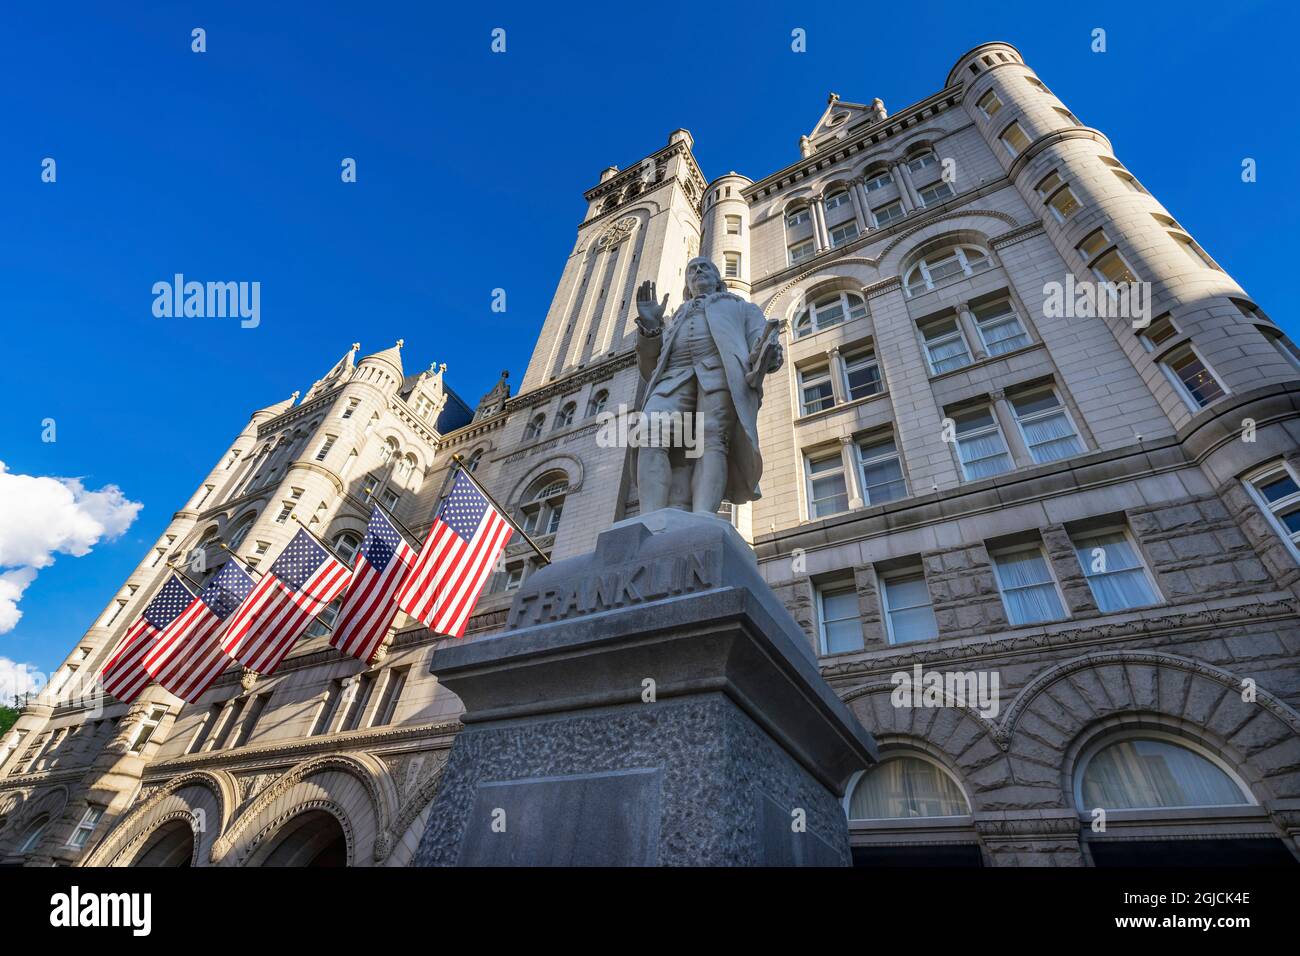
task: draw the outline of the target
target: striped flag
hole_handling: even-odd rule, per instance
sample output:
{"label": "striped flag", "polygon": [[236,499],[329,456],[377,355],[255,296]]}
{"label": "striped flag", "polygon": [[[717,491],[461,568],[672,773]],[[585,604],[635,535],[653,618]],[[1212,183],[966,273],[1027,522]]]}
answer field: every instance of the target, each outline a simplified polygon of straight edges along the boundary
{"label": "striped flag", "polygon": [[230,621],[223,635],[222,649],[246,667],[262,675],[272,673],[314,616],[341,594],[348,585],[352,573],[304,528],[300,528]]}
{"label": "striped flag", "polygon": [[330,644],[342,652],[368,663],[384,639],[398,610],[393,598],[416,558],[416,552],[404,539],[380,507],[375,506],[370,517],[366,534],[359,548],[350,585],[331,635]]}
{"label": "striped flag", "polygon": [[142,665],[145,657],[165,628],[189,607],[195,596],[176,574],[171,574],[144,610],[128,630],[110,659],[103,667],[100,676],[104,690],[125,704],[133,701],[152,678]]}
{"label": "striped flag", "polygon": [[143,667],[168,691],[190,703],[195,702],[231,662],[220,646],[220,636],[226,622],[252,591],[255,581],[232,559],[219,570],[182,613],[165,628],[145,658]]}
{"label": "striped flag", "polygon": [[497,555],[504,549],[511,535],[510,524],[491,504],[463,471],[458,470],[451,488],[435,518],[425,543],[397,596],[397,606],[438,633],[461,637],[481,591],[492,571]]}

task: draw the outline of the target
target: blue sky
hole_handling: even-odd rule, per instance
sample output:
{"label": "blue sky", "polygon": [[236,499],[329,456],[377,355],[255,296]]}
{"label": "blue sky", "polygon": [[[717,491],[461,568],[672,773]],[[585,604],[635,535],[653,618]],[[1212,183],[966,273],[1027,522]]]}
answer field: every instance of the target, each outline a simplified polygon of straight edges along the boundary
{"label": "blue sky", "polygon": [[[1291,87],[1296,17],[1293,5],[1244,2],[1228,4],[976,4],[519,4],[176,2],[9,4],[0,18],[0,114],[6,118],[0,165],[0,296],[6,352],[0,458],[13,474],[81,477],[90,489],[113,483],[145,507],[125,535],[43,569],[22,598],[23,620],[0,640],[0,655],[50,671],[76,641],[254,410],[310,385],[357,339],[370,352],[405,337],[408,369],[446,361],[449,381],[472,406],[505,367],[519,380],[584,209],[581,194],[608,164],[628,165],[661,146],[676,126],[691,129],[706,178],[734,169],[756,179],[790,163],[832,91],[859,103],[878,96],[894,111],[938,90],[957,56],[986,39],[1010,40],[1072,111],[1110,136],[1119,157],[1268,312],[1295,335],[1295,236],[1300,207],[1293,181],[1300,135]],[[156,319],[150,288],[178,272],[199,280],[257,280],[262,286],[260,327],[242,330],[235,320]],[[358,183],[340,183],[341,158],[357,159]],[[1259,182],[1240,182],[1242,158],[1258,160]],[[190,52],[190,30],[207,29],[207,53]],[[489,52],[492,28],[506,29],[507,53]],[[57,160],[57,183],[39,181],[44,157]],[[807,30],[808,53],[791,52],[790,32]],[[1094,27],[1107,30],[1107,53],[1089,50]],[[490,311],[492,289],[507,290],[507,313]],[[58,441],[41,442],[41,421],[56,419]]]}

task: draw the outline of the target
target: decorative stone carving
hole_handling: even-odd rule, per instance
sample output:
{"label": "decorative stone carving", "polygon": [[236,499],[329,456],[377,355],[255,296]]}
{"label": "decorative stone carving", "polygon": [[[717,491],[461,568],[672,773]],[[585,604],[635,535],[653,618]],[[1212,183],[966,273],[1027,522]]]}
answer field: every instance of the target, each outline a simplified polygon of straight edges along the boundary
{"label": "decorative stone carving", "polygon": [[601,235],[596,244],[598,249],[605,249],[616,245],[629,237],[636,228],[638,220],[632,216],[627,216],[612,225]]}

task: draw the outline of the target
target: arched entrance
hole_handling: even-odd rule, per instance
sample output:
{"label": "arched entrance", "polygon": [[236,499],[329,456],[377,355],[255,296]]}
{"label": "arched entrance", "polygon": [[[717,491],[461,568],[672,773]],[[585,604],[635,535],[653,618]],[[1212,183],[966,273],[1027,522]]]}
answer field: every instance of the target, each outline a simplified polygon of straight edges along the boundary
{"label": "arched entrance", "polygon": [[274,841],[260,861],[260,865],[270,867],[342,867],[347,865],[347,838],[337,818],[325,810],[311,810],[291,819],[275,836]]}
{"label": "arched entrance", "polygon": [[189,821],[185,819],[171,821],[158,828],[150,838],[141,852],[132,865],[139,867],[190,867],[194,848],[194,834]]}

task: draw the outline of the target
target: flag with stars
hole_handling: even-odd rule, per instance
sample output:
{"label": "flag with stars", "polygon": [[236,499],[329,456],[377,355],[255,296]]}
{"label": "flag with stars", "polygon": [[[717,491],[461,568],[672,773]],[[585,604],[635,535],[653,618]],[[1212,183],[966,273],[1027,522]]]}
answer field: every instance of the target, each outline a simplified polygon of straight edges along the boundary
{"label": "flag with stars", "polygon": [[493,570],[495,560],[511,537],[511,525],[491,504],[463,471],[458,469],[450,490],[439,509],[423,547],[397,596],[397,606],[437,633],[461,637],[481,591]]}
{"label": "flag with stars", "polygon": [[254,580],[232,559],[224,565],[180,614],[165,627],[143,662],[144,669],[167,690],[190,703],[195,702],[231,662],[221,647],[221,634],[228,620],[253,589]]}
{"label": "flag with stars", "polygon": [[123,703],[132,702],[153,677],[143,667],[144,659],[166,627],[190,605],[195,596],[176,574],[171,574],[144,610],[127,631],[112,656],[102,669],[100,676],[104,690]]}
{"label": "flag with stars", "polygon": [[248,669],[263,675],[272,673],[313,618],[345,590],[351,576],[350,570],[338,560],[304,528],[300,528],[230,621],[223,635],[222,648]]}
{"label": "flag with stars", "polygon": [[368,663],[387,634],[398,609],[394,599],[416,557],[416,552],[406,541],[380,507],[374,506],[365,536],[358,550],[351,581],[338,615],[330,640],[332,647]]}

